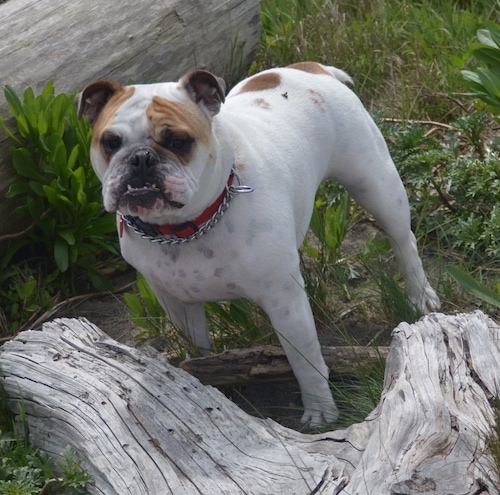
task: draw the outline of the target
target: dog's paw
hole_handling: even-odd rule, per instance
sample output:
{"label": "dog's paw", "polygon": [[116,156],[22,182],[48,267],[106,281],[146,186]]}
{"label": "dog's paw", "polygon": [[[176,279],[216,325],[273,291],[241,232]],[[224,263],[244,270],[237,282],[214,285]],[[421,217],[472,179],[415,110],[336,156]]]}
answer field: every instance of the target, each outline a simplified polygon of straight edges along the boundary
{"label": "dog's paw", "polygon": [[304,408],[304,413],[301,419],[301,423],[306,423],[311,426],[315,427],[336,422],[339,416],[338,409],[332,397],[328,398],[310,397],[306,400],[303,396]]}
{"label": "dog's paw", "polygon": [[428,283],[424,288],[416,297],[411,298],[413,304],[421,313],[426,314],[440,310],[441,304],[440,299],[432,287]]}

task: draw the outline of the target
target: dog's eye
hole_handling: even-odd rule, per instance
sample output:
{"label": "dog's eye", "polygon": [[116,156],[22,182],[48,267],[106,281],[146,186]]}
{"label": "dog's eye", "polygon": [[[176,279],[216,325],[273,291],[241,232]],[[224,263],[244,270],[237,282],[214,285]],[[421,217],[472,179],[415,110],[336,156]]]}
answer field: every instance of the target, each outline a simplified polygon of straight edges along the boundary
{"label": "dog's eye", "polygon": [[194,140],[190,138],[172,138],[168,144],[167,148],[177,154],[183,154],[187,153],[190,149]]}
{"label": "dog's eye", "polygon": [[115,154],[122,145],[122,141],[121,137],[114,134],[104,134],[101,140],[101,144],[105,152],[110,155]]}

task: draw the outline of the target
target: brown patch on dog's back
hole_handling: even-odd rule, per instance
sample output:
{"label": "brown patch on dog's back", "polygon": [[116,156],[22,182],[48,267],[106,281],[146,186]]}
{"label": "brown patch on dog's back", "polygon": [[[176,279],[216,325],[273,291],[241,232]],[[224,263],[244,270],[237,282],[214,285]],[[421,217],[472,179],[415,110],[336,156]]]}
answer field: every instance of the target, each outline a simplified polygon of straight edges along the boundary
{"label": "brown patch on dog's back", "polygon": [[256,98],[254,101],[254,105],[262,108],[267,110],[271,108],[271,105],[263,98]]}
{"label": "brown patch on dog's back", "polygon": [[331,75],[325,68],[318,63],[314,62],[307,61],[305,62],[301,62],[290,65],[287,67],[309,73],[316,74]]}
{"label": "brown patch on dog's back", "polygon": [[325,99],[323,95],[323,94],[316,90],[312,89],[308,89],[308,93],[311,99],[312,103],[316,106],[323,112],[325,111],[324,104],[325,106]]}
{"label": "brown patch on dog's back", "polygon": [[240,91],[241,93],[246,92],[260,91],[264,90],[271,89],[278,87],[281,83],[281,77],[278,73],[274,72],[267,72],[253,77],[248,80],[244,85]]}

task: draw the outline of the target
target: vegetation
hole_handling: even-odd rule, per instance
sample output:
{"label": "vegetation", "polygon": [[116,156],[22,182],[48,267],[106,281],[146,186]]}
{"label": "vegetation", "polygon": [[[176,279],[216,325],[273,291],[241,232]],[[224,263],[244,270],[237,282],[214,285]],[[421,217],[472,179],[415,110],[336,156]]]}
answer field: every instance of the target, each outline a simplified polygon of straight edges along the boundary
{"label": "vegetation", "polygon": [[[7,409],[3,393],[0,402],[0,475],[0,495],[76,495],[85,493],[86,486],[92,482],[92,478],[83,470],[74,450],[68,447],[61,454],[61,462],[55,462],[44,452],[30,445],[28,423],[21,403],[18,413],[19,425],[14,424],[14,418]],[[5,432],[1,430],[5,428]]]}
{"label": "vegetation", "polygon": [[5,328],[0,324],[0,333],[14,332],[27,327],[32,315],[39,315],[61,298],[74,294],[80,287],[89,285],[99,288],[110,288],[109,282],[101,273],[103,267],[110,264],[112,255],[119,255],[114,216],[103,214],[99,181],[89,166],[89,149],[91,130],[87,122],[78,118],[73,96],[61,94],[55,96],[53,84],[49,82],[37,97],[29,87],[25,92],[22,101],[9,86],[4,89],[5,97],[16,123],[15,131],[8,128],[4,119],[0,119],[0,125],[12,139],[12,163],[22,181],[12,184],[6,196],[21,204],[16,209],[29,218],[31,225],[28,231],[12,238],[3,252],[0,261],[0,290]]}

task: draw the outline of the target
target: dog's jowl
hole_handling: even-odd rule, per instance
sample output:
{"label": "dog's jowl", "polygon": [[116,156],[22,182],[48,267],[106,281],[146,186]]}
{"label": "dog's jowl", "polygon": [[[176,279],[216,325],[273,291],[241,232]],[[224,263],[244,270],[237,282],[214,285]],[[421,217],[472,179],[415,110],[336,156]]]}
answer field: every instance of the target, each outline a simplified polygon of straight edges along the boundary
{"label": "dog's jowl", "polygon": [[328,370],[322,358],[311,311],[299,267],[298,249],[307,231],[319,182],[330,178],[344,185],[354,199],[374,216],[388,236],[405,279],[409,297],[416,307],[425,313],[439,308],[439,299],[427,281],[411,230],[407,197],[382,135],[350,87],[351,79],[341,70],[309,62],[259,73],[239,83],[226,97],[224,82],[207,71],[195,70],[175,82],[145,85],[123,86],[111,81],[97,81],[86,87],[79,97],[79,112],[92,123],[91,162],[103,185],[103,199],[106,210],[117,213],[122,256],[146,277],[171,319],[206,353],[212,349],[202,302],[244,297],[261,306],[268,314],[284,348],[300,386],[305,411],[302,420],[314,424],[334,422],[338,415],[328,384]]}

